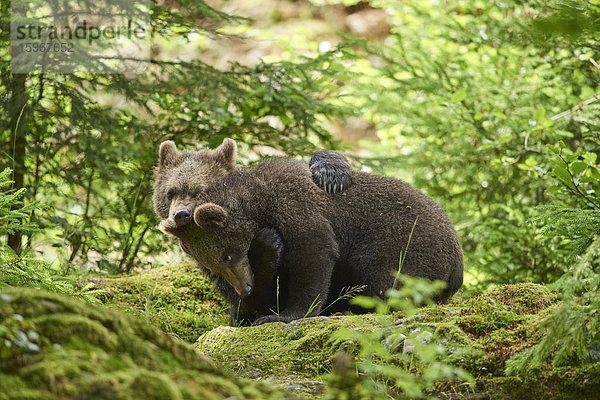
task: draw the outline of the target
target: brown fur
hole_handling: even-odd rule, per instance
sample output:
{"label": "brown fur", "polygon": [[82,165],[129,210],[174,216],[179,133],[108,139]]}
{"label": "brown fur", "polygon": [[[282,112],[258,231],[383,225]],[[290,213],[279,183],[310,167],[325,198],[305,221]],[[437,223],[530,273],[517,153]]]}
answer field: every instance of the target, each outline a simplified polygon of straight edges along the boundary
{"label": "brown fur", "polygon": [[166,141],[161,144],[159,151],[159,164],[155,172],[155,180],[153,198],[155,212],[162,220],[173,219],[175,212],[185,208],[191,212],[194,198],[211,184],[235,170],[235,161],[237,149],[236,143],[231,139],[225,139],[222,144],[213,153],[209,150],[193,151],[178,151],[173,141]]}
{"label": "brown fur", "polygon": [[[246,256],[252,239],[260,229],[272,228],[279,232],[284,243],[280,270],[281,315],[267,315],[257,319],[256,323],[279,320],[287,322],[308,315],[317,315],[324,305],[334,300],[342,287],[366,285],[363,295],[379,295],[392,286],[401,251],[407,249],[402,272],[408,275],[444,280],[449,285],[436,300],[444,303],[462,284],[462,251],[451,223],[439,206],[421,192],[398,180],[352,171],[352,185],[345,191],[330,197],[315,185],[310,170],[300,162],[289,160],[274,160],[262,164],[252,171],[237,171],[211,186],[197,198],[199,206],[194,214],[198,229],[188,226],[183,230],[171,229],[186,245],[192,256],[213,273],[222,276],[235,276],[229,282],[242,296],[245,286],[256,283],[247,277],[253,273]],[[339,310],[349,309],[346,303],[335,303]],[[414,230],[409,244],[409,237],[414,224]],[[309,312],[312,304],[317,305]]]}

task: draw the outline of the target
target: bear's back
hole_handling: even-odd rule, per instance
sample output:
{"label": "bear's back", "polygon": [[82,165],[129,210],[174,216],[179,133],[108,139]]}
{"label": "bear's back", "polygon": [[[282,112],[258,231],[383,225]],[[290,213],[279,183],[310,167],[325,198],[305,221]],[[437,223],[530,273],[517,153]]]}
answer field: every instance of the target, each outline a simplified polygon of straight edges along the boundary
{"label": "bear's back", "polygon": [[[298,218],[304,214],[324,214],[329,195],[314,183],[311,172],[307,165],[300,161],[283,158],[273,158],[262,163],[250,173],[261,181],[262,189],[259,194],[254,197],[255,201],[260,201],[263,208],[271,209],[288,216],[296,223],[302,223]],[[298,217],[292,219],[294,214]]]}
{"label": "bear's back", "polygon": [[[339,261],[345,266],[341,269],[356,274],[384,274],[391,277],[392,271],[398,271],[401,253],[404,260],[401,271],[408,275],[448,281],[459,271],[461,284],[463,263],[462,251],[455,231],[448,217],[435,201],[417,189],[399,180],[361,172],[353,172],[351,186],[343,192],[331,196],[327,216],[334,230],[344,258]],[[385,290],[386,283],[384,278],[380,287],[374,287],[372,295]],[[450,289],[452,293],[457,289]]]}
{"label": "bear's back", "polygon": [[413,220],[418,217],[421,223],[432,223],[444,226],[453,230],[450,222],[446,214],[436,202],[419,190],[400,180],[392,178],[361,172],[352,172],[352,184],[344,191],[329,197],[331,218],[345,224],[347,228],[358,228],[366,222],[371,222],[375,219],[379,219],[387,225],[396,225],[395,221],[399,219],[403,222]]}

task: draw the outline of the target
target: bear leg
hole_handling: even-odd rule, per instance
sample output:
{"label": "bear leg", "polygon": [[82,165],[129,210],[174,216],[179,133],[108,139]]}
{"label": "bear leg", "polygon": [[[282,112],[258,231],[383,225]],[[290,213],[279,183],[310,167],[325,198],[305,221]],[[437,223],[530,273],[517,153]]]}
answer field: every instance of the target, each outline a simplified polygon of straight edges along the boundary
{"label": "bear leg", "polygon": [[285,244],[282,260],[282,298],[283,305],[279,315],[274,314],[266,315],[257,319],[254,323],[256,325],[269,322],[283,322],[287,323],[300,318],[318,315],[326,301],[335,264],[339,256],[339,249],[332,228],[327,220],[305,220],[304,230],[296,228],[283,233]]}

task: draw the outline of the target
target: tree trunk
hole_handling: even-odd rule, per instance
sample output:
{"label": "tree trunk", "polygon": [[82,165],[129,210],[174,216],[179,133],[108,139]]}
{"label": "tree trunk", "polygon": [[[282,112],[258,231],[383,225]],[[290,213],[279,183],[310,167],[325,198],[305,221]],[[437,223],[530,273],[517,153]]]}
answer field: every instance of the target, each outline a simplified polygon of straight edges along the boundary
{"label": "tree trunk", "polygon": [[[12,156],[12,164],[14,185],[14,189],[17,190],[24,187],[24,177],[26,172],[24,168],[26,152],[26,135],[27,115],[25,108],[28,99],[25,85],[28,74],[13,74],[10,86],[11,99],[9,104],[11,139],[9,152]],[[8,236],[8,245],[18,254],[21,250],[21,241],[22,235],[19,231]]]}

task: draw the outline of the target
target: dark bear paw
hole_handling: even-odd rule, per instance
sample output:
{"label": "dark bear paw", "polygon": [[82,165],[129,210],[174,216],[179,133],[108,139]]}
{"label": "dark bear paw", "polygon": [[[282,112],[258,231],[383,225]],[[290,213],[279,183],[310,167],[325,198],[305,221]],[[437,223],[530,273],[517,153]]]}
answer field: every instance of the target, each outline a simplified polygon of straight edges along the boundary
{"label": "dark bear paw", "polygon": [[252,241],[252,245],[259,246],[261,247],[261,250],[268,250],[274,253],[275,256],[280,256],[283,249],[283,244],[282,240],[280,236],[276,230],[271,228],[263,228],[256,233]]}
{"label": "dark bear paw", "polygon": [[[271,228],[264,228],[257,232],[252,240],[248,255],[252,266],[256,269],[255,273],[260,272],[265,273],[270,270],[273,274],[275,274],[279,266],[283,249],[283,243],[281,238],[277,231]],[[263,280],[267,278],[267,276],[263,276]]]}
{"label": "dark bear paw", "polygon": [[329,193],[334,193],[345,190],[350,186],[352,169],[346,157],[341,153],[334,151],[320,151],[313,155],[309,163],[309,167],[312,173],[314,182],[321,188]]}

